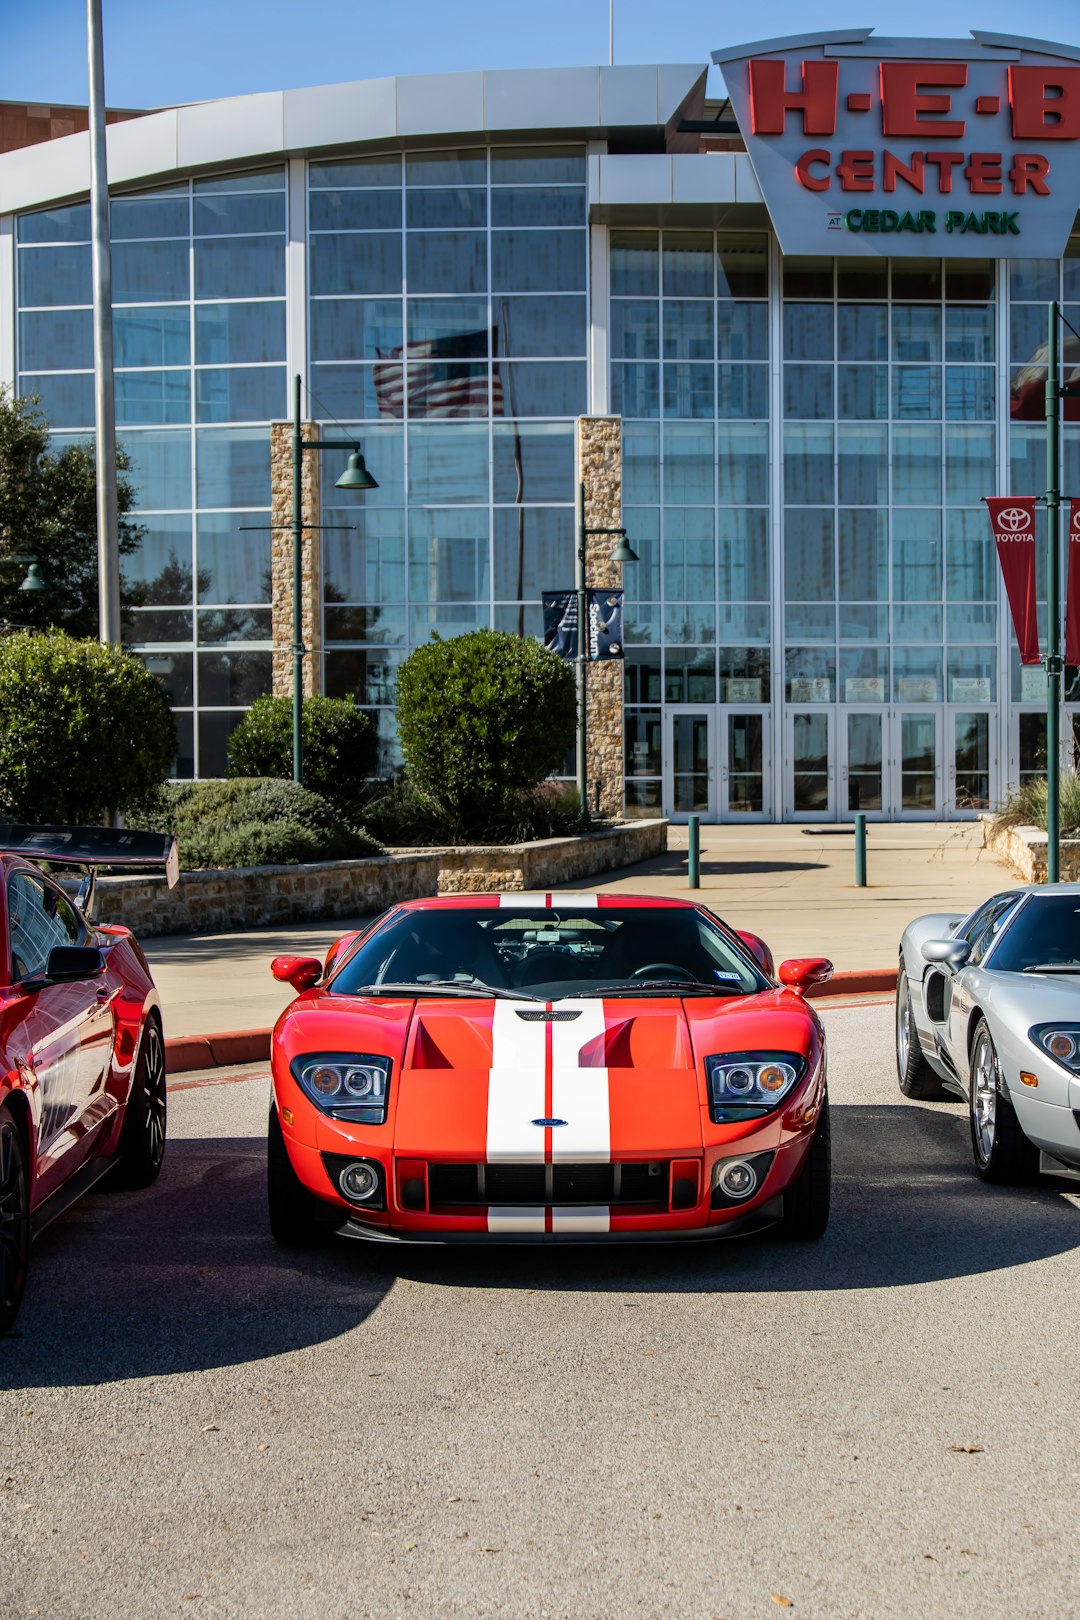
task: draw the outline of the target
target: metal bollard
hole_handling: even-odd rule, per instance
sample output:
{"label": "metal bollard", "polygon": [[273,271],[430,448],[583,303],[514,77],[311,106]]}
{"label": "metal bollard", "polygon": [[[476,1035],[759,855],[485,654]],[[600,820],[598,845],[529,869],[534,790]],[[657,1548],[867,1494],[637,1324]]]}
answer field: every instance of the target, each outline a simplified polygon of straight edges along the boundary
{"label": "metal bollard", "polygon": [[695,889],[700,887],[700,823],[698,814],[691,814],[688,819],[688,873],[689,887]]}
{"label": "metal bollard", "polygon": [[867,821],[865,813],[857,813],[854,818],[855,834],[855,884],[858,888],[867,886],[866,867],[866,833]]}

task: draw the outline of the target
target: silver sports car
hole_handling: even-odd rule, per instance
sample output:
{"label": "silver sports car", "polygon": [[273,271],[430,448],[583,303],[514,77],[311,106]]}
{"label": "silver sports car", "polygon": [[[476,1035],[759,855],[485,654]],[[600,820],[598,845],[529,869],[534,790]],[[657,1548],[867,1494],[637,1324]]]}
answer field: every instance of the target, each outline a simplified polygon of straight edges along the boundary
{"label": "silver sports car", "polygon": [[896,1043],[899,1084],[905,1095],[920,1099],[939,1098],[950,1091],[968,1100],[975,1169],[985,1181],[1002,1182],[1026,1180],[1037,1172],[1080,1177],[1080,883],[1017,888],[992,897],[969,915],[931,914],[912,921],[902,936],[896,1002]]}

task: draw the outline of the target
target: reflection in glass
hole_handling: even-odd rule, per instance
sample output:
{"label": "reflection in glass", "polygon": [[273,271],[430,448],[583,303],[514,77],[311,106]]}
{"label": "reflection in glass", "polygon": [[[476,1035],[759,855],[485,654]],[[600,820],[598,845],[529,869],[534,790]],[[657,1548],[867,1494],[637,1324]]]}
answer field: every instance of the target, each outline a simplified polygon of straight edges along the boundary
{"label": "reflection in glass", "polygon": [[198,305],[195,311],[195,358],[197,364],[239,364],[285,360],[285,302],[226,303]]}
{"label": "reflection in glass", "polygon": [[793,809],[796,814],[820,813],[829,809],[829,716],[822,713],[796,713],[793,717]]}
{"label": "reflection in glass", "polygon": [[881,811],[883,802],[882,789],[883,764],[882,745],[883,720],[881,713],[847,714],[847,807],[850,812]]}
{"label": "reflection in glass", "polygon": [[201,604],[268,603],[271,598],[271,536],[265,512],[200,513],[197,520],[198,598]]}
{"label": "reflection in glass", "polygon": [[188,365],[190,358],[190,315],[187,307],[142,307],[115,310],[113,316],[114,356],[117,367]]}
{"label": "reflection in glass", "polygon": [[989,715],[982,713],[957,713],[954,718],[954,749],[956,796],[956,808],[961,809],[989,809]]}
{"label": "reflection in glass", "polygon": [[489,514],[486,508],[476,510],[466,508],[430,509],[411,512],[409,516],[409,590],[412,601],[473,603],[489,595]]}

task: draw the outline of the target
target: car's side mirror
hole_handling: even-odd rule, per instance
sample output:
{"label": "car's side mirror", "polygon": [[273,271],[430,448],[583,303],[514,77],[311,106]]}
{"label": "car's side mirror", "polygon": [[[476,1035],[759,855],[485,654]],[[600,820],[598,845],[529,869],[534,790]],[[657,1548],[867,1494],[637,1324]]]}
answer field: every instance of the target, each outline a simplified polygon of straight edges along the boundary
{"label": "car's side mirror", "polygon": [[43,977],[44,981],[55,983],[76,982],[100,976],[105,970],[105,961],[102,951],[95,947],[67,946],[56,946],[49,952]]}
{"label": "car's side mirror", "polygon": [[286,955],[274,957],[271,963],[271,974],[279,981],[290,983],[298,993],[314,986],[322,975],[322,964],[317,958]]}
{"label": "car's side mirror", "polygon": [[801,994],[813,984],[825,982],[831,978],[834,970],[832,961],[824,958],[802,958],[787,960],[781,963],[777,974],[781,983],[795,990]]}
{"label": "car's side mirror", "polygon": [[929,940],[922,945],[922,955],[927,962],[944,967],[947,971],[955,973],[967,963],[971,953],[971,944],[964,939]]}

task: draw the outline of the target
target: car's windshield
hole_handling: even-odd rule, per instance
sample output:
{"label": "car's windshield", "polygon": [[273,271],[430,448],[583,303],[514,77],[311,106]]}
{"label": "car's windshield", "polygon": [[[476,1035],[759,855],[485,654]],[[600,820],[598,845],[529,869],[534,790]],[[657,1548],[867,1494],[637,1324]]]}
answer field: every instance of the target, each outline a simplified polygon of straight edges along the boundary
{"label": "car's windshield", "polygon": [[1044,967],[1050,972],[1057,968],[1080,968],[1080,893],[1033,896],[1020,908],[987,959],[986,965],[990,970],[1021,972]]}
{"label": "car's windshield", "polygon": [[472,984],[544,999],[600,993],[656,993],[659,985],[686,985],[689,993],[750,994],[769,987],[767,980],[743,948],[695,909],[676,907],[537,908],[504,904],[499,907],[432,908],[397,912],[364,943],[331,981],[334,993],[357,994],[381,985],[412,986],[428,991],[441,984],[466,987]]}

